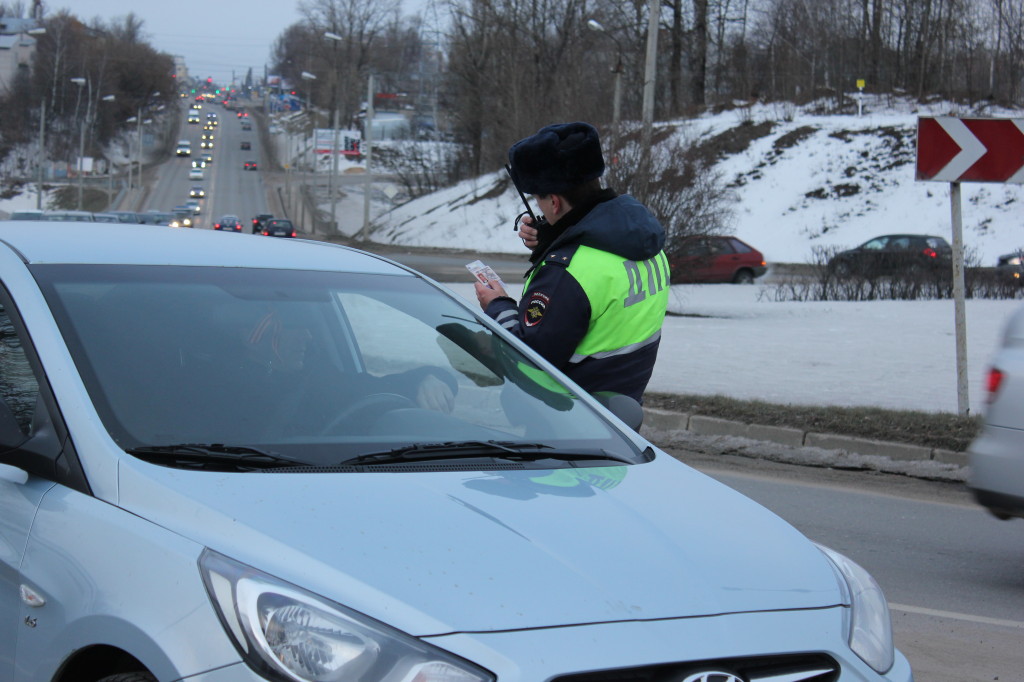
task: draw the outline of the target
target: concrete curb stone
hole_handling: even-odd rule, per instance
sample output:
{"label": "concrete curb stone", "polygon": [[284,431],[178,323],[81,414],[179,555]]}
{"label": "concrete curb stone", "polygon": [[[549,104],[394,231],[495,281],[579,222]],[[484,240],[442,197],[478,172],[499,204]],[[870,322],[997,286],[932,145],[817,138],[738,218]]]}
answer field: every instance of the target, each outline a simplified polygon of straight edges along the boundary
{"label": "concrete curb stone", "polygon": [[968,465],[966,453],[909,444],[880,441],[835,434],[807,432],[795,428],[753,424],[712,417],[675,412],[653,408],[644,408],[644,428],[650,427],[653,431],[670,434],[674,431],[683,431],[702,436],[729,436],[769,442],[790,447],[810,447],[907,462],[934,462],[964,468]]}

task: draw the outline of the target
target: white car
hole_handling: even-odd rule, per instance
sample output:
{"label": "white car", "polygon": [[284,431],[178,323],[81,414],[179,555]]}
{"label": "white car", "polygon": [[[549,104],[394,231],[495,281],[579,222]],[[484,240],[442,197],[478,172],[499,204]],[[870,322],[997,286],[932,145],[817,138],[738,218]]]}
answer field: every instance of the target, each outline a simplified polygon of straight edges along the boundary
{"label": "white car", "polygon": [[1001,347],[991,362],[987,376],[988,404],[984,413],[984,423],[981,431],[968,449],[970,475],[968,485],[978,502],[1000,519],[1024,518],[1024,408],[1024,308],[1011,315],[1004,329]]}
{"label": "white car", "polygon": [[[3,221],[0,228],[0,681],[87,680],[97,681],[591,682],[617,680],[732,682],[911,682],[910,664],[893,646],[888,605],[875,581],[852,561],[811,541],[775,514],[661,451],[637,433],[640,405],[626,397],[590,396],[462,297],[394,262],[340,245],[126,225]],[[657,286],[653,272],[639,286]]]}
{"label": "white car", "polygon": [[199,168],[190,168],[188,175],[189,180],[204,180],[204,173],[203,169]]}

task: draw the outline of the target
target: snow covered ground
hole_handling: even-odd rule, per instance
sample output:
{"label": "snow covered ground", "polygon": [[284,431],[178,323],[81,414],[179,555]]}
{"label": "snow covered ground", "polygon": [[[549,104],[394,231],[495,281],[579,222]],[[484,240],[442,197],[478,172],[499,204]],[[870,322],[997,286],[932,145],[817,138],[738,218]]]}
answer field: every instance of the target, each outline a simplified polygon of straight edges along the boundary
{"label": "snow covered ground", "polygon": [[[673,285],[669,315],[663,328],[663,340],[649,391],[714,395],[796,405],[877,406],[882,408],[954,413],[958,412],[953,301],[771,302],[757,299],[761,286],[711,285]],[[1005,319],[1022,304],[1016,300],[969,300],[966,304],[969,397],[972,415],[980,412],[984,405],[984,378],[993,353],[997,349]],[[452,283],[446,286],[475,302],[472,284]]]}

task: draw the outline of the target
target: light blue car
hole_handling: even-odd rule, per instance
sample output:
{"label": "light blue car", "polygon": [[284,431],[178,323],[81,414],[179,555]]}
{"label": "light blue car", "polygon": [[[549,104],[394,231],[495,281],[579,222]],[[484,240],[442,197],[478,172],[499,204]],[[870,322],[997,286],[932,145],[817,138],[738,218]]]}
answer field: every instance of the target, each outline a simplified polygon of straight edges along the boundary
{"label": "light blue car", "polygon": [[591,398],[471,306],[431,281],[391,261],[337,245],[167,228],[6,221],[0,232],[0,681],[231,682],[244,680],[377,682],[822,681],[911,681],[908,661],[894,649],[886,600],[872,578],[849,559],[814,544],[771,512],[658,450],[634,431],[639,406],[621,397]]}

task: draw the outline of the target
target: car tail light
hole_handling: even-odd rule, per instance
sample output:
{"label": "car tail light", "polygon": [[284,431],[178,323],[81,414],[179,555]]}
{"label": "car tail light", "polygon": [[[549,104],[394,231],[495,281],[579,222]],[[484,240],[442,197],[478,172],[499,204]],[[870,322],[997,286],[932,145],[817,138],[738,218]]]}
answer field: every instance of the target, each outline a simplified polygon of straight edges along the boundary
{"label": "car tail light", "polygon": [[292,238],[296,237],[296,232],[293,230],[290,235]]}
{"label": "car tail light", "polygon": [[938,253],[934,249],[930,248],[926,248],[922,251],[924,255],[930,258],[938,258]]}
{"label": "car tail light", "polygon": [[1003,382],[1005,375],[1002,371],[992,366],[989,370],[986,380],[987,402],[991,403],[995,398]]}

